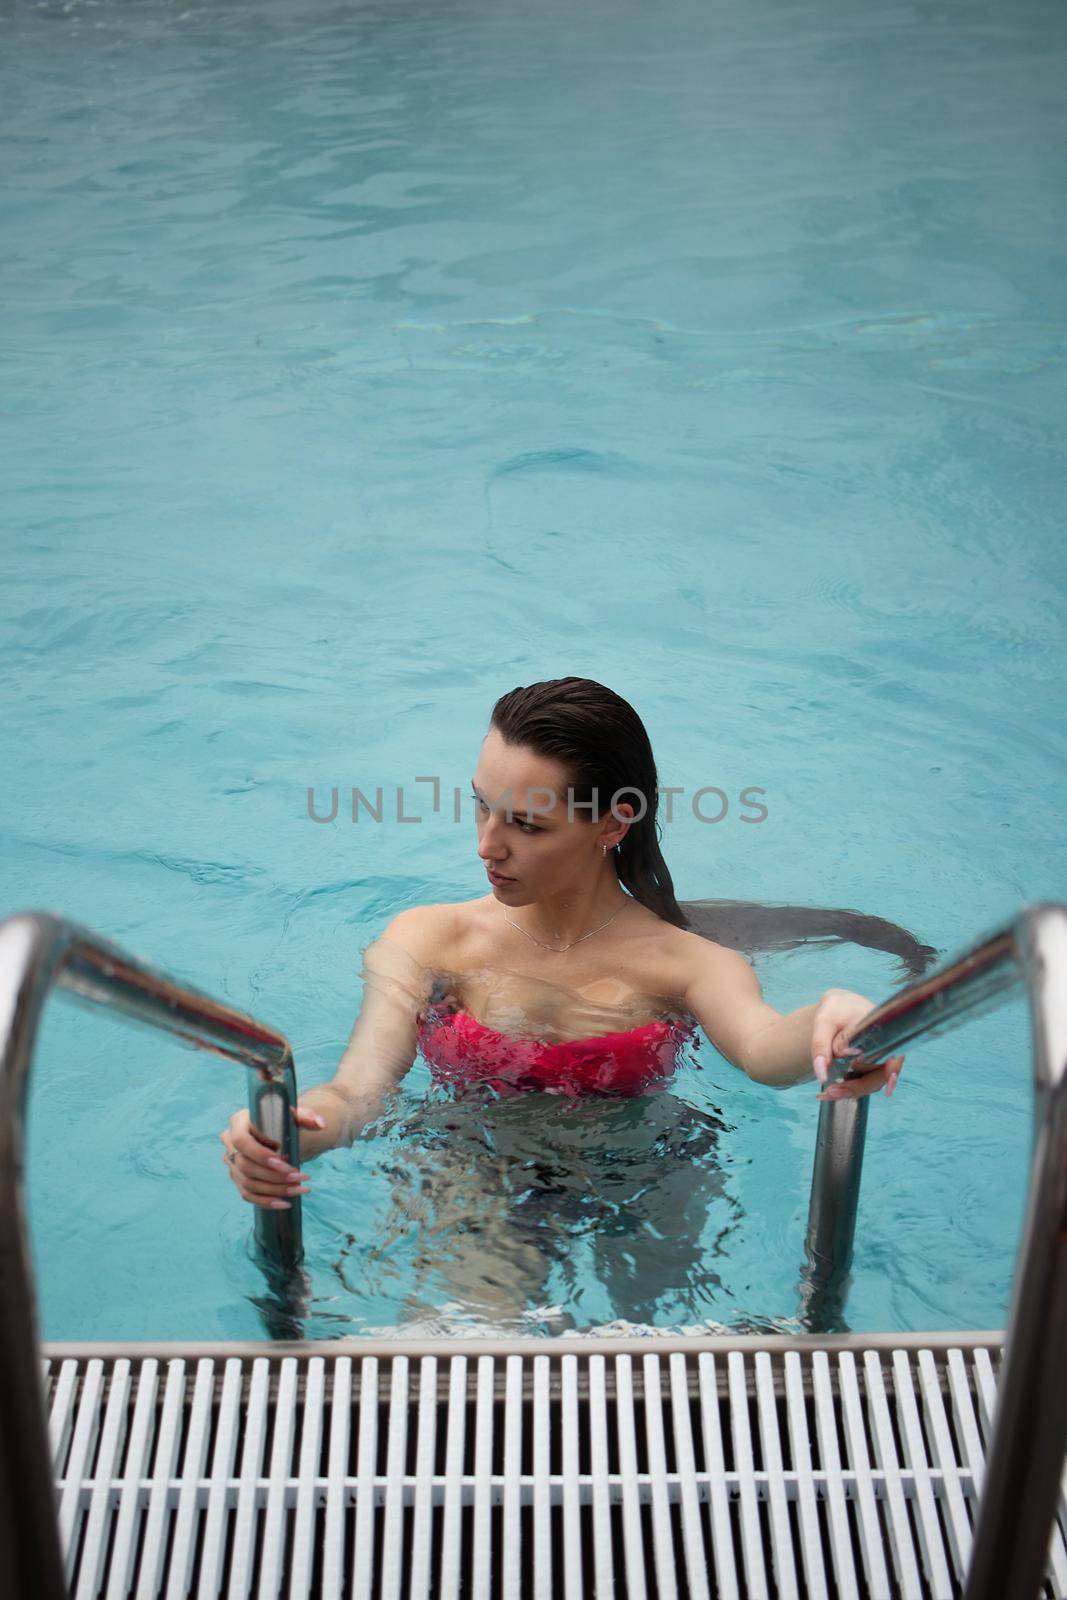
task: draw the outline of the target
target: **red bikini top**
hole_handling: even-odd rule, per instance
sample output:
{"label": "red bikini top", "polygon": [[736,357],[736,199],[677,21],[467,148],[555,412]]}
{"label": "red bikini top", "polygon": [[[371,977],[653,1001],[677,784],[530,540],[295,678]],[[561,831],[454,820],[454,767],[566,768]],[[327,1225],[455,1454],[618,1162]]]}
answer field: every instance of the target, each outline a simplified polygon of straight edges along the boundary
{"label": "red bikini top", "polygon": [[441,1012],[434,1011],[419,1024],[419,1043],[436,1081],[454,1083],[488,1082],[504,1096],[528,1090],[573,1096],[592,1093],[635,1095],[674,1072],[681,1044],[697,1032],[695,1023],[663,1018],[627,1030],[556,1043],[507,1035],[476,1020],[468,1011]]}

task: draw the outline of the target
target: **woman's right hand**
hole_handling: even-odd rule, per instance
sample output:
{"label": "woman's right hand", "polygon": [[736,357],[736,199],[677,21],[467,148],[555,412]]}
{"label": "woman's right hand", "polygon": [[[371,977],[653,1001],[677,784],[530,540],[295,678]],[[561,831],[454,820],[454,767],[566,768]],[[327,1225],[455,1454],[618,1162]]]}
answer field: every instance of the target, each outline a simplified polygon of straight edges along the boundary
{"label": "woman's right hand", "polygon": [[[224,1159],[232,1179],[243,1199],[252,1204],[271,1209],[290,1209],[292,1196],[309,1193],[306,1176],[281,1156],[276,1142],[269,1140],[253,1128],[247,1108],[236,1111],[219,1137],[224,1146]],[[300,1127],[320,1129],[324,1126],[323,1118],[309,1107],[297,1105],[292,1108],[293,1121]]]}

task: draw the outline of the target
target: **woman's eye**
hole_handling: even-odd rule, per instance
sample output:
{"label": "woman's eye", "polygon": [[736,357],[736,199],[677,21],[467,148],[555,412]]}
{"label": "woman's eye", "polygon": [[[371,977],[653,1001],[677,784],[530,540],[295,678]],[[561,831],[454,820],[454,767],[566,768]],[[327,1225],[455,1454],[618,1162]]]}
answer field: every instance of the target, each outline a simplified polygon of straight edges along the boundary
{"label": "woman's eye", "polygon": [[[527,833],[536,833],[542,831],[539,826],[513,819],[522,830]],[[477,796],[472,796],[476,801],[477,805],[485,810],[489,809],[485,801]]]}

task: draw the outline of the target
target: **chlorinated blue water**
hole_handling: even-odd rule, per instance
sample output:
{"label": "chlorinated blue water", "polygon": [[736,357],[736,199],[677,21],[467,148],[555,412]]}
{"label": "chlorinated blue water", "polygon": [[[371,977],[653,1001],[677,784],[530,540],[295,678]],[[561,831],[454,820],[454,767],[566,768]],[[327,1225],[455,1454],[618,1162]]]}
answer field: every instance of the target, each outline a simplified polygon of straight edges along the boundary
{"label": "chlorinated blue water", "polygon": [[[679,894],[849,907],[895,919],[948,955],[1031,900],[1067,898],[1063,805],[1064,134],[1065,18],[1049,3],[840,5],[407,3],[0,3],[3,589],[0,647],[0,910],[56,908],[289,1034],[302,1085],[331,1076],[360,1004],[360,951],[401,907],[484,893],[471,814],[452,820],[496,697],[516,684],[573,673],[608,682],[646,719],[664,784],[682,790],[661,840]],[[305,1215],[313,1337],[397,1328],[793,1327],[818,1108],[813,1083],[781,1093],[749,1082],[703,1041],[668,1093],[626,1103],[502,1102],[488,1121],[440,1102],[419,1059],[375,1136],[314,1162]],[[240,1068],[56,999],[40,1038],[30,1104],[27,1193],[46,1338],[261,1337],[263,1282],[248,1253],[251,1214],[226,1178],[217,1132],[246,1097]],[[1031,1115],[1029,1020],[1022,1001],[910,1053],[896,1095],[872,1104],[848,1321],[857,1330],[1002,1327],[1024,1199]],[[788,1012],[836,984],[880,1000],[902,981],[888,957],[845,946],[757,959],[766,999]],[[350,821],[351,787],[385,797],[383,822]],[[308,787],[325,807],[338,786],[337,821],[309,820]]]}

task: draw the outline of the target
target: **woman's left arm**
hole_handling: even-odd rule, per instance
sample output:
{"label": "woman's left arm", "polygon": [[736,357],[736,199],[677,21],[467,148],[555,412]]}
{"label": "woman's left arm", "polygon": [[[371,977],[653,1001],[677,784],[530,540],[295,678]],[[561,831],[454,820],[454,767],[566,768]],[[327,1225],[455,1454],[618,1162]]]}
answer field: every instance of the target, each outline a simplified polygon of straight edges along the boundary
{"label": "woman's left arm", "polygon": [[[839,988],[827,989],[819,1001],[783,1015],[763,1001],[761,987],[753,969],[740,953],[706,941],[696,959],[686,991],[686,1004],[718,1050],[756,1081],[781,1089],[815,1077],[825,1085],[817,1099],[857,1098],[883,1087],[891,1095],[903,1064],[904,1056],[890,1056],[882,1063],[868,1062],[848,1041],[875,1005],[862,995]],[[850,1057],[850,1071],[861,1075],[832,1084],[825,1084],[830,1060]]]}

